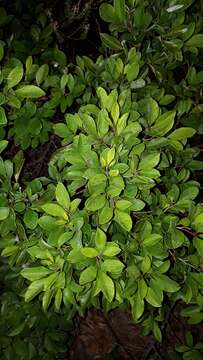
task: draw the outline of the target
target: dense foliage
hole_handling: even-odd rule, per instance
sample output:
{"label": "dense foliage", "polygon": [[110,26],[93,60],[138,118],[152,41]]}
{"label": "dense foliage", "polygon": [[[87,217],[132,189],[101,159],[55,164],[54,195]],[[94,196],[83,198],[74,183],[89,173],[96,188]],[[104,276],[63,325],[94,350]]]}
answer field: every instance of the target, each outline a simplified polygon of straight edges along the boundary
{"label": "dense foliage", "polygon": [[[53,26],[53,13],[42,4],[30,6],[24,18],[20,19],[23,10],[18,0],[16,8],[0,8],[0,126],[0,218],[1,278],[0,359],[54,359],[56,352],[66,359],[68,332],[75,314],[85,315],[88,309],[93,307],[107,312],[116,308],[130,310],[135,323],[140,324],[143,335],[153,334],[157,341],[162,342],[161,325],[172,303],[182,303],[181,315],[187,318],[189,324],[200,324],[203,319],[203,205],[199,201],[200,184],[198,180],[198,171],[203,169],[200,147],[192,145],[194,137],[203,133],[202,111],[203,53],[203,3],[199,0],[115,0],[101,3],[98,8],[101,19],[109,25],[109,33],[101,32],[100,52],[96,61],[86,56],[77,56],[72,64],[60,42],[60,30]],[[61,145],[51,157],[47,176],[31,179],[25,178],[23,170],[26,165],[25,150],[47,143],[53,134],[60,138]],[[171,351],[171,359],[201,359],[203,355],[202,343],[193,343],[192,336],[188,333],[186,345],[179,345]],[[12,141],[19,150],[11,160],[5,154]],[[87,3],[88,20],[92,3]],[[54,121],[57,114],[61,121]]]}

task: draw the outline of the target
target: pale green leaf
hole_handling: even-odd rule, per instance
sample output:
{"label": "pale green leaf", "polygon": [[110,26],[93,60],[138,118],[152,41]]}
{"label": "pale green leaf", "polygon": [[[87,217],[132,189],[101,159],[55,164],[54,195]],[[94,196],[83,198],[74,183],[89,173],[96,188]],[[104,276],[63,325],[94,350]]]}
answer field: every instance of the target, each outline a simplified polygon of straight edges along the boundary
{"label": "pale green leaf", "polygon": [[122,211],[127,209],[131,207],[132,203],[130,201],[126,200],[118,200],[116,203],[116,207],[117,209]]}
{"label": "pale green leaf", "polygon": [[16,67],[12,69],[8,76],[7,81],[7,88],[10,89],[14,87],[22,80],[23,74],[23,67],[21,66],[16,66]]}
{"label": "pale green leaf", "polygon": [[42,204],[42,209],[49,215],[56,217],[65,218],[63,219],[68,220],[68,216],[64,209],[60,206],[57,204],[52,203],[48,203],[43,205]]}
{"label": "pale green leaf", "polygon": [[146,297],[145,297],[148,303],[155,307],[161,307],[162,299],[160,295],[160,294],[150,287],[149,286],[148,291]]}
{"label": "pale green leaf", "polygon": [[83,285],[90,282],[94,281],[96,277],[97,271],[96,267],[92,266],[90,266],[81,272],[79,281],[80,285]]}
{"label": "pale green leaf", "polygon": [[106,243],[106,234],[100,229],[98,227],[96,233],[95,238],[95,242],[96,248],[100,251],[98,252],[102,252],[104,250]]}
{"label": "pale green leaf", "polygon": [[124,265],[120,260],[116,259],[108,259],[103,261],[101,268],[103,272],[109,272],[113,274],[120,274],[122,271],[124,267]]}
{"label": "pale green leaf", "polygon": [[143,240],[143,245],[146,246],[153,246],[160,242],[162,239],[162,235],[158,234],[152,234],[148,236]]}
{"label": "pale green leaf", "polygon": [[113,210],[111,206],[104,206],[100,212],[99,215],[99,224],[102,225],[107,223],[112,219],[113,215]]}
{"label": "pale green leaf", "polygon": [[156,136],[163,136],[172,129],[173,125],[174,125],[174,121],[176,113],[175,111],[169,111],[163,114],[159,117],[158,118],[155,123],[151,128],[150,130],[150,134]]}
{"label": "pale green leaf", "polygon": [[42,291],[44,286],[44,279],[39,279],[41,280],[37,280],[33,282],[32,282],[26,291],[25,296],[25,301],[28,302],[30,301]]}
{"label": "pale green leaf", "polygon": [[108,257],[112,257],[116,255],[121,252],[121,250],[117,244],[113,242],[109,242],[111,243],[107,243],[104,252],[103,250],[103,255]]}
{"label": "pale green leaf", "polygon": [[53,271],[42,266],[39,266],[37,267],[24,268],[21,272],[21,275],[25,278],[33,282],[33,281],[38,280],[45,277],[51,273]]}
{"label": "pale green leaf", "polygon": [[87,200],[85,204],[86,209],[94,212],[104,207],[106,200],[106,199],[105,195],[91,195]]}
{"label": "pale green leaf", "polygon": [[182,127],[178,129],[177,129],[171,133],[168,137],[173,140],[180,141],[184,140],[188,138],[191,138],[196,132],[196,130],[192,128],[186,127]]}
{"label": "pale green leaf", "polygon": [[132,220],[130,216],[130,215],[125,212],[117,210],[115,210],[115,214],[114,219],[123,229],[129,232],[132,228]]}
{"label": "pale green leaf", "polygon": [[98,250],[94,248],[88,247],[83,247],[85,248],[81,248],[81,250],[80,250],[83,256],[84,255],[86,257],[90,258],[94,258],[98,256],[99,254]]}
{"label": "pale green leaf", "polygon": [[36,74],[36,81],[38,86],[43,82],[45,81],[48,75],[49,71],[49,66],[46,64],[42,64],[44,65],[41,65]]}
{"label": "pale green leaf", "polygon": [[7,207],[0,207],[0,220],[4,220],[8,217],[9,213],[9,208]]}
{"label": "pale green leaf", "polygon": [[63,184],[64,183],[58,183],[56,187],[56,189],[55,193],[56,199],[59,205],[60,205],[66,209],[68,210],[70,206],[70,199],[69,194],[67,190]]}
{"label": "pale green leaf", "polygon": [[104,295],[108,302],[112,303],[115,293],[115,289],[113,280],[105,273],[101,271],[99,274],[98,281],[100,290],[102,291]]}
{"label": "pale green leaf", "polygon": [[41,97],[45,95],[45,92],[40,88],[34,85],[24,85],[24,86],[20,88],[15,91],[16,95],[23,98],[37,98]]}
{"label": "pale green leaf", "polygon": [[0,126],[3,126],[7,124],[7,119],[4,108],[0,106]]}

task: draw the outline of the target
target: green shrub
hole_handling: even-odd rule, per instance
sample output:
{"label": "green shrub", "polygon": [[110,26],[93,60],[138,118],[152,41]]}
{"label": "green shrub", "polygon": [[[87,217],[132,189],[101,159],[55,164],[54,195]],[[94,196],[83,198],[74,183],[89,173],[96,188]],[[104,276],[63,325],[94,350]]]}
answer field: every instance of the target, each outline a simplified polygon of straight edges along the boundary
{"label": "green shrub", "polygon": [[[203,304],[202,300],[203,282],[202,264],[203,252],[203,206],[198,200],[200,185],[194,178],[194,170],[203,170],[203,164],[198,157],[201,150],[192,146],[190,140],[196,133],[202,134],[201,112],[203,108],[201,102],[201,84],[203,80],[200,60],[202,44],[202,21],[199,10],[203,6],[197,1],[164,1],[133,1],[115,0],[101,5],[100,12],[102,19],[110,23],[110,34],[101,34],[102,44],[100,55],[95,62],[86,56],[77,56],[75,65],[67,64],[66,54],[59,49],[56,44],[49,48],[47,43],[43,52],[35,59],[27,54],[19,59],[9,55],[9,40],[4,38],[0,43],[0,88],[0,151],[3,155],[11,136],[20,149],[12,161],[0,158],[0,239],[3,293],[1,297],[0,344],[1,353],[0,359],[38,359],[53,359],[55,352],[66,353],[65,332],[70,331],[72,318],[77,314],[84,316],[91,307],[107,312],[117,308],[131,311],[133,321],[141,326],[143,335],[153,334],[157,341],[162,342],[162,323],[168,311],[168,304],[182,303],[181,315],[186,318],[189,324],[199,324],[203,319]],[[22,176],[22,169],[25,163],[23,150],[48,141],[51,131],[61,139],[61,147],[52,156],[49,163],[49,175],[25,182]],[[202,356],[202,344],[193,344],[192,336],[187,334],[186,345],[178,345],[174,354],[183,353],[183,359]],[[185,73],[176,81],[176,73],[187,64]],[[53,116],[61,113],[61,123],[52,124]]]}

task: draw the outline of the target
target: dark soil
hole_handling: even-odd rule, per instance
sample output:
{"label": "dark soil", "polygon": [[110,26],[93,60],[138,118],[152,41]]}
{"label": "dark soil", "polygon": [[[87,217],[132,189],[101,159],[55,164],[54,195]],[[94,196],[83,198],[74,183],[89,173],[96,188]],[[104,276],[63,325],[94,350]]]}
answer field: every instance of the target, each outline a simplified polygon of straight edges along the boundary
{"label": "dark soil", "polygon": [[71,360],[105,360],[109,359],[124,360],[146,360],[150,359],[171,360],[172,351],[176,345],[184,344],[186,332],[191,331],[195,341],[199,342],[203,341],[203,325],[190,326],[180,314],[182,308],[182,304],[177,302],[171,306],[164,321],[160,325],[163,335],[163,340],[162,344],[158,343],[152,336],[141,336],[140,332],[141,328],[137,325],[133,324],[129,313],[121,310],[115,310],[109,313],[108,315],[96,310],[90,310],[84,319],[78,318],[75,319],[75,330],[73,336],[73,340],[68,357]]}

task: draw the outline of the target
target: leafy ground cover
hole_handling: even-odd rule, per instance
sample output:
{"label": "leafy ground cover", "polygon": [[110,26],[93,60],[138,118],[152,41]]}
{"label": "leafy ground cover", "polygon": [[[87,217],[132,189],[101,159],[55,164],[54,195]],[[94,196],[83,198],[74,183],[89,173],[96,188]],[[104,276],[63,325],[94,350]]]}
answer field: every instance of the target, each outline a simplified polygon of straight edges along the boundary
{"label": "leafy ground cover", "polygon": [[197,0],[147,0],[82,1],[46,2],[3,1],[0,11],[0,215],[1,282],[0,359],[101,359],[202,359],[203,282],[202,263],[203,250],[202,157],[201,136],[203,132],[202,111],[203,55],[203,3]]}

